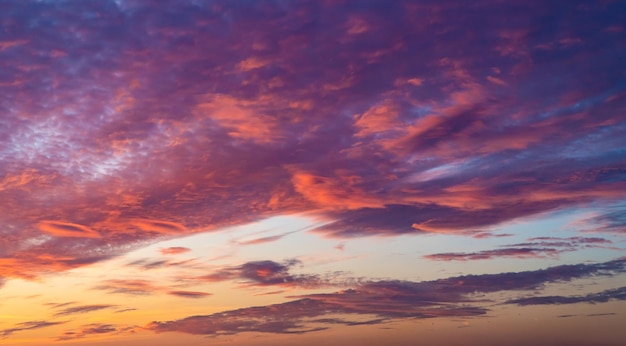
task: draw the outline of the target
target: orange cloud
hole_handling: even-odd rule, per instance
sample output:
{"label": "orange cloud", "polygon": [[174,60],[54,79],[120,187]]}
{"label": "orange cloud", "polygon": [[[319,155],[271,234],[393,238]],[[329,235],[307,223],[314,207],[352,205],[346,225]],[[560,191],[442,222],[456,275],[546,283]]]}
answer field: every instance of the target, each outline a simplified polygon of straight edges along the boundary
{"label": "orange cloud", "polygon": [[209,118],[214,120],[221,126],[227,130],[229,135],[233,137],[260,143],[269,143],[281,138],[282,136],[279,131],[280,127],[274,118],[263,113],[253,107],[254,105],[247,101],[239,100],[231,96],[223,95],[216,95],[209,98],[205,101],[197,105],[195,112],[200,118]]}
{"label": "orange cloud", "polygon": [[174,222],[161,220],[143,219],[137,218],[129,220],[128,224],[135,227],[144,232],[155,232],[161,234],[167,234],[176,235],[183,234],[187,233],[187,229],[184,225]]}
{"label": "orange cloud", "polygon": [[358,176],[344,174],[340,172],[334,177],[326,177],[300,171],[295,171],[292,177],[292,180],[295,190],[311,201],[316,203],[320,207],[326,209],[355,209],[367,207],[377,207],[382,206],[383,202],[378,198],[369,194],[365,191],[355,186],[358,182],[359,178]]}
{"label": "orange cloud", "polygon": [[59,237],[67,237],[90,238],[100,238],[101,236],[98,232],[86,226],[78,224],[66,222],[58,221],[45,220],[38,223],[38,226],[40,230],[51,235]]}
{"label": "orange cloud", "polygon": [[170,247],[168,248],[160,249],[161,254],[166,255],[174,255],[184,253],[191,251],[191,249],[184,247]]}

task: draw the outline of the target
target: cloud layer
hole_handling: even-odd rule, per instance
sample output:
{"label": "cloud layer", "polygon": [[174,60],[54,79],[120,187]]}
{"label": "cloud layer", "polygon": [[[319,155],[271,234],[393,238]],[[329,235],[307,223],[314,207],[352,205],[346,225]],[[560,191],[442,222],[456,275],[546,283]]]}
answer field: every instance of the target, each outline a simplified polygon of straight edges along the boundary
{"label": "cloud layer", "polygon": [[[298,334],[326,329],[335,324],[353,325],[386,323],[393,319],[408,318],[461,317],[481,316],[488,313],[493,302],[485,302],[484,298],[477,299],[475,295],[511,291],[530,291],[539,289],[548,283],[563,282],[599,275],[623,275],[626,271],[626,259],[594,264],[566,265],[533,271],[461,276],[431,281],[416,282],[406,281],[377,281],[365,282],[352,289],[348,289],[333,293],[315,294],[293,297],[298,299],[286,303],[246,308],[164,322],[154,321],[146,327],[157,332],[180,332],[192,334],[229,335],[247,332]],[[607,301],[611,299],[624,300],[624,288],[581,297],[534,297],[509,300],[504,303],[521,305],[540,304],[554,304]],[[331,317],[336,315],[344,316],[340,318]]]}
{"label": "cloud layer", "polygon": [[[0,42],[2,119],[0,123],[0,206],[3,229],[0,266],[3,277],[26,277],[76,267],[115,255],[156,239],[215,229],[284,213],[311,212],[330,223],[316,229],[320,235],[345,238],[375,235],[479,232],[506,221],[556,210],[623,199],[624,178],[623,146],[625,84],[620,73],[623,27],[618,3],[517,1],[468,4],[459,2],[366,1],[362,3],[246,2],[214,4],[185,1],[156,5],[132,1],[103,1],[61,5],[54,2],[4,2],[1,18],[6,30]],[[620,210],[598,219],[608,231],[619,232]]]}

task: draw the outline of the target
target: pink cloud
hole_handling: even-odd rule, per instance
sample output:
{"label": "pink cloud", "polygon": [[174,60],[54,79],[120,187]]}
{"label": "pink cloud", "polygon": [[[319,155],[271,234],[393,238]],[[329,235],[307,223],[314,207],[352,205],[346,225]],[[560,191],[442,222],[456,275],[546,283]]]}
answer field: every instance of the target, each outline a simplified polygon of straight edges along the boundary
{"label": "pink cloud", "polygon": [[158,250],[164,255],[175,255],[185,253],[191,251],[191,249],[184,247],[168,247],[170,248],[165,248]]}

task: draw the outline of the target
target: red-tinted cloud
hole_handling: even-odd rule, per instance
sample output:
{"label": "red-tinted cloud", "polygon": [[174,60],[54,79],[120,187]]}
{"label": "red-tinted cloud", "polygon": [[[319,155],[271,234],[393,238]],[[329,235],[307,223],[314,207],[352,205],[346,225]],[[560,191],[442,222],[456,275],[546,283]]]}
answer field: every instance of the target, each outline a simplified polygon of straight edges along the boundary
{"label": "red-tinted cloud", "polygon": [[159,250],[162,254],[167,255],[173,255],[185,253],[191,251],[189,248],[183,247],[171,247],[162,249]]}
{"label": "red-tinted cloud", "polygon": [[39,228],[43,231],[54,236],[63,237],[78,237],[95,238],[99,238],[100,236],[97,232],[85,226],[71,223],[55,221],[43,221],[38,224]]}

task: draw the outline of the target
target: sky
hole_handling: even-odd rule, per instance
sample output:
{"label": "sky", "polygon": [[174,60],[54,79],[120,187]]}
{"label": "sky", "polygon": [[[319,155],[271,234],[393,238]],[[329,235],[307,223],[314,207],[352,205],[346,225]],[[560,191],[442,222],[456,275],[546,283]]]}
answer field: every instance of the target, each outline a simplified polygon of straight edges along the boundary
{"label": "sky", "polygon": [[0,0],[0,343],[4,345],[255,345],[621,345],[626,337],[626,90],[626,2],[618,0],[411,0]]}

